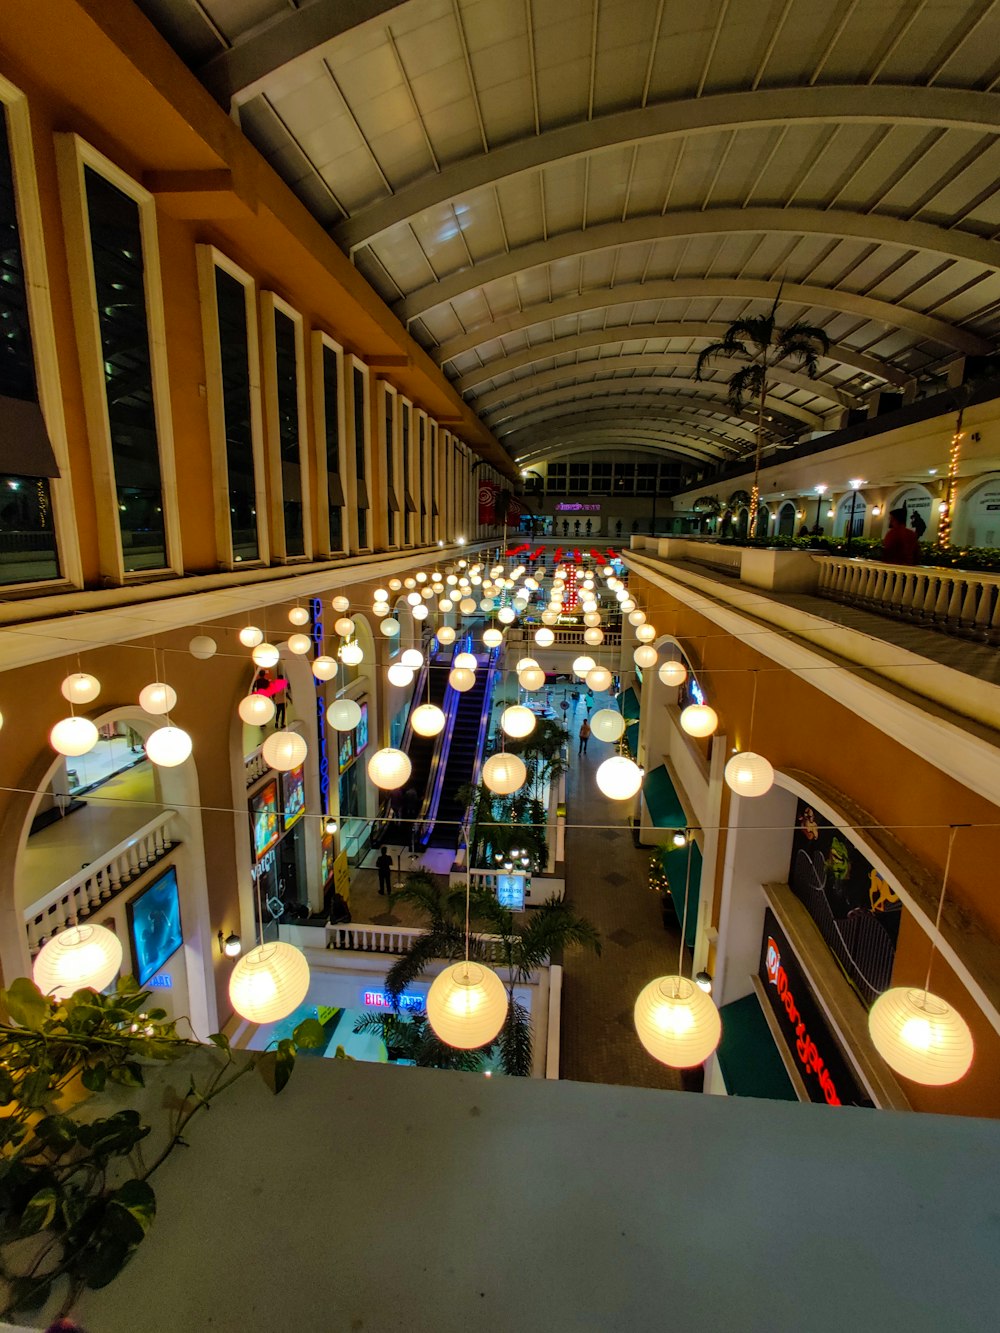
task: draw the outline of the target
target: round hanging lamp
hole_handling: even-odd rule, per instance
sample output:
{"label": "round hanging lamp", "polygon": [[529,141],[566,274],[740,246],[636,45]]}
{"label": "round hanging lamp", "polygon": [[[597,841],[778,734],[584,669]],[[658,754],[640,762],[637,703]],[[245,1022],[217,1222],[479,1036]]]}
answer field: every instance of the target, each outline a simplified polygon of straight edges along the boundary
{"label": "round hanging lamp", "polygon": [[139,693],[138,700],[140,707],[146,712],[154,716],[168,713],[176,706],[177,696],[173,688],[166,683],[157,681],[145,686]]}
{"label": "round hanging lamp", "polygon": [[543,688],[546,678],[544,670],[537,666],[525,668],[518,673],[518,680],[521,687],[528,692],[533,692]]}
{"label": "round hanging lamp", "polygon": [[72,716],[55,723],[50,732],[50,742],[54,750],[61,754],[72,757],[78,757],[90,752],[96,746],[99,736],[97,727],[87,719],[77,716]]}
{"label": "round hanging lamp", "polygon": [[614,742],[619,740],[624,733],[626,724],[624,716],[617,709],[601,709],[594,713],[590,720],[591,731],[600,741]]}
{"label": "round hanging lamp", "polygon": [[652,646],[648,644],[643,644],[634,650],[633,655],[633,659],[636,665],[644,669],[652,668],[656,663],[658,655],[656,649]]}
{"label": "round hanging lamp", "polygon": [[588,627],[584,632],[584,641],[588,646],[595,647],[599,646],[604,640],[604,633],[600,628],[594,627]]}
{"label": "round hanging lamp", "polygon": [[599,611],[596,610],[585,613],[584,618],[584,624],[588,627],[598,627],[601,623],[601,616]]}
{"label": "round hanging lamp", "polygon": [[415,671],[423,666],[424,659],[422,654],[418,649],[412,648],[408,648],[402,652],[400,659],[401,664]]}
{"label": "round hanging lamp", "polygon": [[425,703],[418,706],[411,714],[411,722],[412,728],[419,736],[432,737],[437,735],[443,730],[445,723],[445,715],[439,707],[430,703]]}
{"label": "round hanging lamp", "polygon": [[263,642],[264,638],[263,632],[257,627],[252,625],[248,625],[240,629],[238,636],[240,643],[244,646],[250,648],[255,648]]}
{"label": "round hanging lamp", "polygon": [[500,795],[508,795],[520,789],[526,780],[527,772],[525,764],[518,756],[504,752],[493,754],[483,765],[482,780],[491,791]]}
{"label": "round hanging lamp", "polygon": [[348,638],[354,633],[355,627],[355,621],[349,617],[345,616],[337,619],[334,625],[334,632],[338,635],[344,638]]}
{"label": "round hanging lamp", "polygon": [[646,619],[646,613],[638,608],[628,612],[628,619],[631,625],[637,627],[645,623]]}
{"label": "round hanging lamp", "polygon": [[308,635],[301,633],[296,633],[289,636],[287,643],[287,647],[293,654],[301,656],[306,654],[311,650],[312,642]]}
{"label": "round hanging lamp", "polygon": [[518,674],[529,668],[535,668],[539,665],[536,659],[529,656],[522,656],[515,662],[515,669]]}
{"label": "round hanging lamp", "polygon": [[593,670],[596,664],[593,658],[587,655],[580,655],[572,662],[572,668],[574,675],[581,679],[585,678],[589,671]]}
{"label": "round hanging lamp", "polygon": [[774,779],[774,770],[769,761],[763,756],[751,751],[737,753],[727,762],[724,772],[725,781],[734,792],[740,796],[753,797],[761,796],[771,789]]}
{"label": "round hanging lamp", "polygon": [[606,691],[612,683],[613,678],[612,674],[606,667],[596,666],[586,674],[586,684],[592,691],[599,692]]}
{"label": "round hanging lamp", "polygon": [[442,613],[447,613],[453,609],[453,603],[451,599],[443,596],[438,603],[438,610]]}
{"label": "round hanging lamp", "polygon": [[474,654],[467,652],[457,654],[453,663],[454,668],[471,670],[473,671],[477,668],[478,662]]}
{"label": "round hanging lamp", "polygon": [[426,605],[422,604],[412,608],[412,616],[414,620],[422,621],[428,618],[428,609]]}
{"label": "round hanging lamp", "polygon": [[598,768],[595,776],[598,787],[609,798],[615,800],[625,800],[635,796],[642,784],[643,771],[634,761],[622,755],[615,755],[604,761]]}
{"label": "round hanging lamp", "polygon": [[388,582],[388,587],[390,591],[397,592],[402,588],[402,583],[400,579],[393,577]]}
{"label": "round hanging lamp", "polygon": [[470,616],[477,610],[477,605],[474,599],[470,597],[464,597],[459,602],[459,609],[463,615]]}
{"label": "round hanging lamp", "polygon": [[337,652],[342,662],[347,665],[359,665],[363,660],[364,655],[360,644],[356,642],[344,643]]}
{"label": "round hanging lamp", "polygon": [[278,663],[280,655],[279,650],[275,645],[261,641],[252,651],[252,659],[257,666],[266,669],[272,668]]}
{"label": "round hanging lamp", "polygon": [[535,729],[536,721],[534,711],[522,705],[514,705],[504,709],[500,717],[500,724],[504,732],[513,739],[521,739],[526,737]]}
{"label": "round hanging lamp", "polygon": [[956,1082],[967,1073],[973,1060],[974,1046],[971,1031],[962,1016],[942,998],[921,988],[895,987],[881,994],[875,1001],[869,1013],[869,1032],[876,1050],[896,1073],[923,1085],[942,1086]]}
{"label": "round hanging lamp", "polygon": [[302,764],[308,752],[307,741],[295,731],[279,730],[267,737],[262,746],[262,756],[269,767],[279,771],[289,771]]}
{"label": "round hanging lamp", "polygon": [[331,606],[334,611],[339,614],[344,614],[349,610],[350,602],[346,596],[342,595],[336,595],[331,602]]}
{"label": "round hanging lamp", "polygon": [[400,788],[409,780],[412,770],[412,765],[407,753],[392,747],[386,747],[377,751],[368,762],[367,769],[369,777],[376,786],[383,790],[394,790]]}
{"label": "round hanging lamp", "polygon": [[326,655],[322,655],[314,659],[312,666],[312,671],[315,678],[319,680],[326,681],[333,679],[336,675],[338,668],[336,660]]}
{"label": "round hanging lamp", "polygon": [[91,702],[99,695],[101,687],[99,680],[91,674],[84,672],[76,672],[66,677],[62,682],[60,687],[63,697],[72,704],[81,705]]}
{"label": "round hanging lamp", "polygon": [[375,589],[372,595],[374,601],[381,602],[387,601],[389,596],[388,589],[380,586]]}
{"label": "round hanging lamp", "polygon": [[84,924],[71,927],[56,934],[42,948],[35,959],[32,970],[33,979],[41,992],[58,1000],[66,999],[77,990],[87,988],[102,992],[118,974],[122,964],[123,952],[121,941],[110,929],[98,924]]}
{"label": "round hanging lamp", "polygon": [[176,767],[185,761],[192,753],[192,739],[188,733],[182,729],[168,724],[155,730],[146,739],[144,749],[150,761],[161,767]]}
{"label": "round hanging lamp", "polygon": [[189,643],[189,653],[198,660],[207,660],[214,656],[217,650],[217,645],[214,639],[206,635],[193,636]]}
{"label": "round hanging lamp", "polygon": [[505,986],[495,972],[481,964],[470,961],[461,961],[447,967],[433,980],[427,996],[426,1011],[428,1024],[440,1040],[457,1049],[476,1049],[494,1040],[503,1026],[508,1010],[508,996]]}
{"label": "round hanging lamp", "polygon": [[510,606],[500,607],[497,617],[500,622],[508,625],[514,622],[516,618],[516,611]]}
{"label": "round hanging lamp", "polygon": [[558,611],[554,611],[550,609],[547,609],[541,613],[541,619],[545,627],[550,627],[556,624],[558,620]]}
{"label": "round hanging lamp", "polygon": [[449,683],[454,690],[461,693],[467,692],[474,686],[476,679],[475,671],[469,668],[453,667],[449,673]]}
{"label": "round hanging lamp", "polygon": [[352,730],[360,723],[362,715],[360,706],[353,699],[339,698],[329,705],[326,716],[329,724],[333,729],[339,732],[346,732]]}
{"label": "round hanging lamp", "polygon": [[651,624],[643,623],[636,628],[635,635],[636,639],[642,643],[651,643],[655,640],[657,632]]}
{"label": "round hanging lamp", "polygon": [[372,609],[372,614],[380,619],[389,616],[390,612],[390,607],[387,601],[373,602]]}
{"label": "round hanging lamp", "polygon": [[690,735],[700,738],[708,737],[714,733],[718,725],[718,717],[714,709],[704,704],[691,704],[684,708],[680,715],[680,722],[682,729]]}
{"label": "round hanging lamp", "polygon": [[444,646],[450,646],[455,642],[456,632],[454,628],[450,626],[440,626],[436,632],[436,636],[440,644]]}
{"label": "round hanging lamp", "polygon": [[388,617],[382,620],[379,627],[381,632],[384,636],[389,638],[397,636],[400,632],[400,625],[399,621],[392,617]]}
{"label": "round hanging lamp", "polygon": [[291,624],[295,626],[305,626],[309,621],[309,613],[304,607],[296,606],[290,609],[288,613],[288,619]]}
{"label": "round hanging lamp", "polygon": [[302,952],[289,943],[276,941],[262,944],[250,950],[237,962],[230,977],[229,995],[234,1011],[249,1022],[264,1024],[280,1021],[301,1005],[308,991],[310,978],[308,962]]}
{"label": "round hanging lamp", "polygon": [[482,637],[484,645],[489,648],[498,648],[503,641],[503,634],[499,629],[493,628],[489,628],[484,632]]}
{"label": "round hanging lamp", "polygon": [[658,671],[658,677],[663,684],[669,687],[678,687],[684,684],[687,678],[687,668],[682,662],[675,660],[663,662]]}
{"label": "round hanging lamp", "polygon": [[412,683],[414,676],[413,670],[401,663],[392,663],[387,670],[387,678],[390,684],[398,688],[405,688]]}
{"label": "round hanging lamp", "polygon": [[536,631],[534,637],[535,643],[540,647],[545,648],[549,647],[554,643],[555,637],[554,633],[551,628],[543,627]]}
{"label": "round hanging lamp", "polygon": [[262,727],[272,720],[275,714],[275,704],[270,697],[255,692],[246,696],[239,701],[238,712],[241,719],[249,725]]}
{"label": "round hanging lamp", "polygon": [[658,977],[642,989],[635,1003],[634,1020],[639,1039],[648,1053],[663,1064],[679,1069],[690,1068],[704,1062],[715,1051],[721,1036],[721,1018],[717,1007],[709,995],[688,979],[677,975]]}

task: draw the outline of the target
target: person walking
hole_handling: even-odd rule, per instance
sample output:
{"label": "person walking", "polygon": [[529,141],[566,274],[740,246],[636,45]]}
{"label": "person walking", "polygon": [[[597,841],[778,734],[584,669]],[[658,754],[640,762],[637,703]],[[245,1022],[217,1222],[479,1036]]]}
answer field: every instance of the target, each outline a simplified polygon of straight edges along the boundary
{"label": "person walking", "polygon": [[587,717],[585,717],[579,729],[579,746],[578,755],[583,755],[587,753],[587,747],[589,739],[591,735],[591,728]]}
{"label": "person walking", "polygon": [[388,852],[388,846],[382,846],[376,862],[379,886],[378,891],[379,895],[391,895],[391,883],[390,878],[392,867],[392,859]]}
{"label": "person walking", "polygon": [[882,558],[888,562],[900,565],[914,565],[918,563],[919,540],[917,533],[906,525],[906,509],[897,508],[890,511],[888,528],[883,539]]}
{"label": "person walking", "polygon": [[291,700],[289,681],[282,676],[275,680],[273,692],[271,696],[275,706],[275,728],[280,731],[286,727],[286,711],[287,705]]}

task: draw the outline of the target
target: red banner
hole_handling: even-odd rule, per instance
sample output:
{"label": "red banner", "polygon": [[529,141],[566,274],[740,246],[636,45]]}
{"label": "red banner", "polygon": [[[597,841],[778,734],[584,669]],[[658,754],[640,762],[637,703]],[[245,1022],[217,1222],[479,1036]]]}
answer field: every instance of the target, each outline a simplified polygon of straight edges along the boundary
{"label": "red banner", "polygon": [[484,481],[480,483],[478,491],[478,509],[479,521],[480,525],[496,523],[496,505],[497,487],[492,483]]}

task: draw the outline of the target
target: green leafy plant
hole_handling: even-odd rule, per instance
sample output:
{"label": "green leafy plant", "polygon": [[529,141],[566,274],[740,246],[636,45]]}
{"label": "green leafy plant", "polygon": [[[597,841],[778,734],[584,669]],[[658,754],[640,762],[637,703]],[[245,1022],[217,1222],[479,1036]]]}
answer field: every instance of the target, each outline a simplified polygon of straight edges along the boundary
{"label": "green leafy plant", "polygon": [[205,1048],[179,1035],[163,1010],[150,1006],[150,992],[141,990],[133,977],[123,977],[111,996],[83,988],[64,1000],[48,999],[28,978],[17,979],[1,998],[10,1022],[0,1024],[0,1315],[36,1308],[46,1303],[58,1282],[66,1292],[63,1310],[70,1309],[81,1289],[103,1287],[115,1278],[148,1234],[157,1210],[151,1178],[176,1147],[187,1144],[184,1135],[191,1119],[246,1074],[256,1068],[273,1092],[280,1092],[291,1074],[297,1050],[321,1046],[324,1036],[320,1023],[310,1019],[276,1047],[255,1057],[236,1057],[222,1033],[210,1037],[217,1053],[214,1070],[201,1087],[191,1077],[187,1091],[169,1113],[166,1142],[150,1163],[143,1160],[142,1145],[153,1130],[132,1107],[101,1115],[89,1098],[116,1085],[125,1090],[143,1088],[146,1068]]}
{"label": "green leafy plant", "polygon": [[354,1033],[373,1033],[379,1036],[386,1046],[390,1059],[400,1061],[408,1061],[419,1067],[458,1070],[464,1072],[475,1072],[480,1068],[481,1052],[455,1049],[442,1042],[434,1033],[424,1015],[416,1014],[404,1017],[395,1013],[367,1011],[355,1021]]}
{"label": "green leafy plant", "polygon": [[[473,888],[470,895],[470,921],[469,956],[505,973],[509,1009],[495,1045],[503,1073],[515,1076],[530,1076],[532,1048],[529,1014],[513,995],[516,986],[525,984],[535,972],[568,947],[579,946],[601,953],[600,937],[595,927],[566,903],[553,899],[531,910],[524,925],[488,891]],[[392,896],[395,901],[405,901],[418,908],[426,917],[426,932],[388,969],[385,990],[398,1008],[399,997],[435,958],[453,960],[466,956],[465,923],[466,893],[465,888],[443,888],[424,871],[408,875],[404,888]],[[484,939],[484,932],[497,938]]]}

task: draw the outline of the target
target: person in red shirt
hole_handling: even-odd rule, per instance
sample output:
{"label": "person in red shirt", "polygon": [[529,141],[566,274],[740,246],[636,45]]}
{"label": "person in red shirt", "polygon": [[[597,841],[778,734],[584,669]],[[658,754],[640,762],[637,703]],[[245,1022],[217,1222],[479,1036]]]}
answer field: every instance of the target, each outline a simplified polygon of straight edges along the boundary
{"label": "person in red shirt", "polygon": [[906,525],[906,511],[903,507],[889,511],[889,525],[883,541],[882,556],[887,562],[899,565],[916,565],[919,547],[919,539],[915,531]]}

